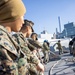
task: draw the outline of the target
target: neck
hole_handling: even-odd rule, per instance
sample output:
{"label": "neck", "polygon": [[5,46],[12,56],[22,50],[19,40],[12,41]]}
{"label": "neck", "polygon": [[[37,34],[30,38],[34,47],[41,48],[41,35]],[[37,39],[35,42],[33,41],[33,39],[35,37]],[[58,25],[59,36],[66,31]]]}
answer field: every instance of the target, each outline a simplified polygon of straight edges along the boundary
{"label": "neck", "polygon": [[2,25],[9,31],[7,32],[11,32],[11,28],[9,24],[7,23],[3,24]]}
{"label": "neck", "polygon": [[23,34],[26,39],[26,33],[23,33]]}
{"label": "neck", "polygon": [[9,31],[7,32],[11,32],[11,28],[7,26],[5,28]]}
{"label": "neck", "polygon": [[24,37],[26,38],[27,36],[27,31],[23,30],[20,30],[20,32],[22,32]]}
{"label": "neck", "polygon": [[29,38],[29,35],[26,35],[26,38]]}

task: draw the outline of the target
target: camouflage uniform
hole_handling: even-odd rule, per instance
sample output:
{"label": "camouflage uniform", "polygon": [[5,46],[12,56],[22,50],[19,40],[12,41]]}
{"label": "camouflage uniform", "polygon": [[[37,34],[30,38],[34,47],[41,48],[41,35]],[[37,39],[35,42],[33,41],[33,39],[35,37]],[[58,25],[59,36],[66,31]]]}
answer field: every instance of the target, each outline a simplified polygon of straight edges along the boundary
{"label": "camouflage uniform", "polygon": [[50,49],[46,42],[43,43],[43,47],[44,59],[44,63],[50,62],[49,61],[49,53]]}
{"label": "camouflage uniform", "polygon": [[42,64],[43,62],[43,58],[42,60],[43,56],[41,56],[41,51],[43,55],[42,48],[42,46],[38,40],[38,36],[37,33],[33,33],[31,34],[32,42],[29,42],[37,48],[37,54],[36,54],[39,59]]}
{"label": "camouflage uniform", "polygon": [[29,46],[29,47],[31,51],[36,50],[37,50],[37,53],[36,54],[40,61],[41,61],[41,58],[39,49],[41,48],[42,50],[42,46],[37,40],[29,39],[28,38],[29,45],[33,45],[31,46]]}
{"label": "camouflage uniform", "polygon": [[19,75],[28,75],[28,66],[27,59],[22,57],[22,58],[19,59],[18,64],[18,69]]}
{"label": "camouflage uniform", "polygon": [[11,40],[12,36],[8,34],[7,30],[2,26],[0,26],[0,75],[18,75],[18,72],[16,60],[18,59],[17,46],[14,40],[12,38]]}
{"label": "camouflage uniform", "polygon": [[[13,75],[11,74],[16,75],[26,75],[27,71],[27,67],[26,69],[27,63],[27,59],[25,58],[21,58],[25,56],[21,53],[20,55],[20,49],[18,45],[15,40],[10,39],[14,37],[12,37],[10,36],[5,29],[0,26],[0,40],[1,38],[0,43],[0,58],[1,62],[0,67],[0,75]],[[9,55],[10,58],[8,58]],[[12,61],[10,59],[11,57]],[[5,52],[7,53],[2,53]]]}
{"label": "camouflage uniform", "polygon": [[[21,66],[20,62],[24,60],[22,58],[20,61],[20,56],[18,52],[20,52],[20,50],[19,46],[13,38],[9,33],[9,32],[14,31],[18,32],[20,29],[24,21],[23,22],[23,17],[26,12],[26,9],[22,1],[23,0],[0,0],[0,25],[1,23],[0,30],[0,75],[19,75],[18,72],[18,67],[21,67],[17,65],[20,64]],[[23,75],[22,73],[21,75]]]}
{"label": "camouflage uniform", "polygon": [[75,58],[75,41],[73,41],[73,55]]}
{"label": "camouflage uniform", "polygon": [[73,55],[75,58],[75,36],[72,40],[73,44]]}
{"label": "camouflage uniform", "polygon": [[62,54],[62,47],[60,41],[57,42],[59,43],[55,43],[58,45],[57,49],[59,50],[59,54]]}
{"label": "camouflage uniform", "polygon": [[69,48],[71,56],[73,53],[73,41],[70,41],[69,44]]}
{"label": "camouflage uniform", "polygon": [[28,45],[31,51],[32,50],[33,51],[35,49],[42,48],[42,46],[38,41],[31,39],[27,39],[28,41]]}
{"label": "camouflage uniform", "polygon": [[[43,63],[41,58],[39,49],[43,47],[42,46],[37,40],[30,39],[26,39],[28,40],[29,49],[33,52],[33,55],[34,53],[36,57],[37,56],[41,63]],[[42,75],[42,72],[38,71],[37,73],[38,75]],[[37,53],[34,52],[35,49]]]}
{"label": "camouflage uniform", "polygon": [[[36,71],[37,72],[36,69],[33,65],[37,65],[39,62],[38,58],[31,52],[30,49],[28,48],[28,43],[27,43],[27,40],[24,38],[23,34],[21,32],[14,34],[13,36],[17,38],[17,40],[16,41],[21,44],[19,44],[20,45],[22,51],[26,54],[27,57],[27,60],[30,65],[29,71],[31,75],[37,75]],[[31,65],[31,64],[33,64]],[[31,73],[32,73],[32,74]]]}

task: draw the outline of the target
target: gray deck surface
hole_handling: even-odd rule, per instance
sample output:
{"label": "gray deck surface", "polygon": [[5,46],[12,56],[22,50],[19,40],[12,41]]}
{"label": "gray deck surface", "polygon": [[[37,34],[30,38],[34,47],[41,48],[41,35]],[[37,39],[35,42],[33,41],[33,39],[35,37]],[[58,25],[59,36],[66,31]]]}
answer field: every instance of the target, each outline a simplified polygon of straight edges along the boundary
{"label": "gray deck surface", "polygon": [[[44,75],[49,75],[49,71],[49,69],[51,74],[50,75],[75,75],[75,63],[71,60],[75,58],[74,57],[68,53],[66,53],[61,55],[61,59],[59,60],[55,61],[57,60],[53,61],[51,61],[45,65],[45,70]],[[52,67],[55,63],[57,65],[55,65],[52,69]],[[57,64],[56,63],[58,61],[59,61]],[[50,69],[51,69],[51,70],[50,71]]]}

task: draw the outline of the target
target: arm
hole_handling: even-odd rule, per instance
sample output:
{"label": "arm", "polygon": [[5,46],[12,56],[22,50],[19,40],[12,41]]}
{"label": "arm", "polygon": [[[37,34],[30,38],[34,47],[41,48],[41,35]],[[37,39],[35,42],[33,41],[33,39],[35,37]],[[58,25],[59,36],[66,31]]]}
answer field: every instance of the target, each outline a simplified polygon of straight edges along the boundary
{"label": "arm", "polygon": [[36,50],[37,50],[37,48],[27,40],[28,47],[31,51]]}
{"label": "arm", "polygon": [[50,49],[46,43],[44,43],[43,46],[46,50],[49,50]]}
{"label": "arm", "polygon": [[7,58],[5,59],[12,61],[13,61],[11,57],[9,55],[6,49],[1,46],[0,47],[0,57],[3,59]]}

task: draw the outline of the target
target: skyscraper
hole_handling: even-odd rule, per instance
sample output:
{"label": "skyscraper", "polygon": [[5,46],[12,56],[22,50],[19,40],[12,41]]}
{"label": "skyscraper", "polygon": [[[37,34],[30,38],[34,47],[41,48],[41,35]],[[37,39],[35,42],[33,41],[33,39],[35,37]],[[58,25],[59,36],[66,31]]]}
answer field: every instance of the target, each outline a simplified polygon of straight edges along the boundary
{"label": "skyscraper", "polygon": [[61,33],[61,26],[60,17],[58,16],[59,28],[59,33]]}

